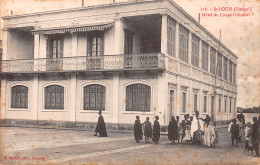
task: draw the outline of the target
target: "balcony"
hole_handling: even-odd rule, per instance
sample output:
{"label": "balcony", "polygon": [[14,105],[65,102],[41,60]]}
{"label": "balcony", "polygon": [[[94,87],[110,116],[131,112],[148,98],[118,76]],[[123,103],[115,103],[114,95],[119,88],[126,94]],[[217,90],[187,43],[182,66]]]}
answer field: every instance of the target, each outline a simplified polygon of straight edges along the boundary
{"label": "balcony", "polygon": [[52,72],[62,72],[85,71],[115,71],[138,70],[165,70],[165,56],[160,53],[147,53],[145,54],[134,54],[112,55],[108,55],[97,57],[90,57],[82,56],[72,57],[68,57],[52,59],[38,59],[16,60],[11,60],[1,61],[1,73],[29,73]]}

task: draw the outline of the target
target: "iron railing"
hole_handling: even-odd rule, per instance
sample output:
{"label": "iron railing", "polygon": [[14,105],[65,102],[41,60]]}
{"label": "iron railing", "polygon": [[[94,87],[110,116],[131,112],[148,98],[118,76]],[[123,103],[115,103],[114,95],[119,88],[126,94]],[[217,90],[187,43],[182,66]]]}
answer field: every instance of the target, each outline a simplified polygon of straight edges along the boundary
{"label": "iron railing", "polygon": [[134,69],[134,70],[138,69],[142,70],[143,69],[165,69],[165,56],[160,53],[148,53],[144,54],[133,54],[113,55],[109,55],[94,57],[79,56],[75,57],[69,57],[50,59],[37,59],[15,60],[9,60],[1,61],[1,73],[20,73],[41,72],[74,71],[81,71],[88,70],[86,71],[97,70],[130,70]]}

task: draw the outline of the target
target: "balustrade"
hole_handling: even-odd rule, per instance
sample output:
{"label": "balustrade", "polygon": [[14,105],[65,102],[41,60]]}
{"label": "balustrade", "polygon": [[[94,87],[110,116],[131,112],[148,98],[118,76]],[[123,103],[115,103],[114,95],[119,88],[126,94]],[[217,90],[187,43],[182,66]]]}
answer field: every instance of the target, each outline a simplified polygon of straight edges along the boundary
{"label": "balustrade", "polygon": [[146,54],[132,54],[116,55],[94,56],[95,57],[85,56],[69,57],[50,59],[39,59],[17,60],[11,60],[1,61],[1,72],[6,73],[12,73],[16,72],[16,73],[39,72],[48,72],[71,71],[81,71],[88,70],[86,71],[97,70],[116,70],[139,69],[165,69],[165,56],[160,53],[148,53]]}

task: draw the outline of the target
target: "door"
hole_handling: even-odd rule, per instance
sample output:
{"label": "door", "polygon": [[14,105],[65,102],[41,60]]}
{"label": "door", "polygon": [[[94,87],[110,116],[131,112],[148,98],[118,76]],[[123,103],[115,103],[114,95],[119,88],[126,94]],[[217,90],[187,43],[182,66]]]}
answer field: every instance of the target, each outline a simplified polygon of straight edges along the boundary
{"label": "door", "polygon": [[53,36],[55,37],[50,37],[50,39],[47,39],[47,58],[46,63],[48,72],[49,71],[59,71],[63,69],[63,41],[62,37]]}
{"label": "door", "polygon": [[215,118],[215,105],[214,107],[215,103],[215,97],[213,96],[211,96],[211,116],[212,120],[215,120],[214,116]]}
{"label": "door", "polygon": [[170,90],[170,94],[169,98],[170,96],[169,101],[169,111],[168,113],[169,117],[169,121],[172,116],[173,116],[174,112],[174,90]]}

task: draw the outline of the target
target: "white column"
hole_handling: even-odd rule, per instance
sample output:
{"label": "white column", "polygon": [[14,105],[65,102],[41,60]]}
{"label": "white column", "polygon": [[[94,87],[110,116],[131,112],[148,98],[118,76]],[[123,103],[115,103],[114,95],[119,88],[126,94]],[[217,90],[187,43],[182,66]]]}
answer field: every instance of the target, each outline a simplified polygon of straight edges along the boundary
{"label": "white column", "polygon": [[114,28],[115,26],[114,37],[114,54],[123,54],[124,52],[124,36],[123,25],[122,18],[116,18],[115,20],[115,24]]}
{"label": "white column", "polygon": [[160,120],[161,125],[166,125],[168,124],[164,122],[167,120],[168,116],[167,110],[168,94],[168,74],[166,73],[159,73],[158,76],[158,83],[157,92],[158,90],[157,97],[157,105],[155,115],[158,115],[160,118],[159,122]]}
{"label": "white column", "polygon": [[46,39],[47,37],[43,34],[39,36],[40,38],[40,46],[39,44],[40,47],[39,54],[38,58],[46,58]]}
{"label": "white column", "polygon": [[7,60],[8,59],[7,54],[8,44],[10,41],[10,32],[6,29],[5,28],[2,32],[2,50],[3,48],[2,56],[2,60]]}
{"label": "white column", "polygon": [[35,75],[33,79],[32,89],[31,89],[32,91],[31,92],[32,96],[29,98],[31,103],[32,103],[32,107],[31,107],[32,109],[31,110],[33,114],[33,120],[38,121],[38,113],[39,115],[38,110],[39,112],[38,103],[40,101],[36,101],[38,100],[39,91],[38,93],[39,88],[38,83],[39,83],[38,79],[38,75]]}
{"label": "white column", "polygon": [[164,14],[162,16],[161,32],[161,53],[165,54],[166,56],[167,52],[167,16],[168,15]]}
{"label": "white column", "polygon": [[77,105],[76,107],[77,98],[79,98],[79,96],[77,96],[77,82],[76,73],[72,73],[71,75],[70,86],[70,91],[68,95],[66,96],[70,99],[68,100],[69,102],[68,107],[67,111],[68,110],[70,115],[69,115],[70,117],[69,118],[71,122],[76,122],[76,109]]}
{"label": "white column", "polygon": [[0,80],[1,82],[1,94],[0,98],[1,102],[0,101],[1,105],[0,107],[1,111],[0,117],[1,121],[2,119],[6,119],[6,114],[7,106],[6,102],[7,104],[6,93],[6,87],[7,89],[6,82],[7,84],[6,79],[2,79]]}
{"label": "white column", "polygon": [[[39,58],[40,48],[40,34],[34,34],[34,59],[38,59]],[[39,60],[38,62],[38,60],[34,60],[34,71],[38,71]]]}
{"label": "white column", "polygon": [[72,53],[73,58],[74,57],[78,56],[77,50],[78,44],[78,37],[77,33],[73,33],[72,36],[72,51],[71,49]]}
{"label": "white column", "polygon": [[113,75],[113,84],[112,89],[113,93],[112,100],[112,122],[115,123],[119,123],[119,114],[120,116],[119,111],[119,74],[120,73],[116,72]]}

